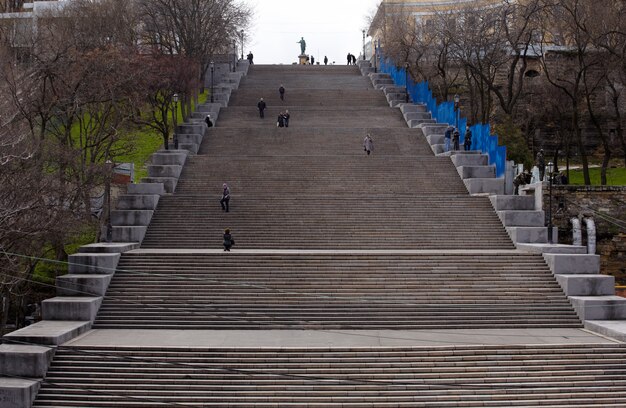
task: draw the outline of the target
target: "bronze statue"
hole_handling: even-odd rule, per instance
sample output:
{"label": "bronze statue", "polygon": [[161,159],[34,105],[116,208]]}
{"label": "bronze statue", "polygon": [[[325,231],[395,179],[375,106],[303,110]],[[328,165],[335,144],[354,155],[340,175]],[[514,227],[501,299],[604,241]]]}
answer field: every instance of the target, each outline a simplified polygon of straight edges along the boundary
{"label": "bronze statue", "polygon": [[300,41],[296,42],[300,44],[301,51],[301,55],[305,55],[306,45],[306,43],[303,37],[302,37]]}

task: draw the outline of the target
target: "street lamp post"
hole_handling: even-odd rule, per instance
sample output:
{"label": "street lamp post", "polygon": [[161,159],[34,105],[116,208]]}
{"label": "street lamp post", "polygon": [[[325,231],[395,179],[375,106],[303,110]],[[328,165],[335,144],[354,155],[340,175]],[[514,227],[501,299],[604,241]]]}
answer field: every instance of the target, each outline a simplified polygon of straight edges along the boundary
{"label": "street lamp post", "polygon": [[409,93],[408,89],[409,69],[409,63],[407,60],[405,63],[405,91],[406,93],[405,98],[405,102],[408,103],[409,103]]}
{"label": "street lamp post", "polygon": [[241,40],[241,60],[245,59],[244,58],[244,31],[243,28],[240,32]]}
{"label": "street lamp post", "polygon": [[377,63],[378,57],[378,53],[379,41],[378,39],[376,43],[374,43],[374,72],[377,73],[377,69],[378,61]]}
{"label": "street lamp post", "polygon": [[211,97],[210,99],[212,104],[214,101],[214,73],[215,65],[213,61],[210,62],[211,80]]}
{"label": "street lamp post", "polygon": [[551,162],[549,162],[547,167],[548,167],[549,193],[548,219],[548,240],[549,244],[553,244],[553,236],[552,213],[552,194],[553,176],[554,164]]}
{"label": "street lamp post", "polygon": [[[179,96],[176,92],[172,97],[172,99],[174,103],[173,120],[174,124],[174,144],[175,150],[179,150],[179,145],[177,129],[177,107],[179,99]],[[167,145],[166,148],[167,150]]]}
{"label": "street lamp post", "polygon": [[366,31],[365,29],[362,30],[363,38],[363,61],[367,60],[366,59],[365,52],[365,47]]}
{"label": "street lamp post", "polygon": [[455,127],[458,131],[459,117],[460,97],[458,94],[455,94],[454,99],[455,119]]}
{"label": "street lamp post", "polygon": [[233,59],[234,57],[233,64],[233,72],[236,72],[237,61],[237,52],[236,41],[237,40],[233,39]]}
{"label": "street lamp post", "polygon": [[110,170],[107,176],[106,190],[107,200],[107,214],[106,237],[106,242],[111,244],[112,240],[112,235],[113,229],[112,231],[111,214],[111,186],[112,170],[114,169],[114,165],[111,160],[107,160],[106,162],[108,170]]}

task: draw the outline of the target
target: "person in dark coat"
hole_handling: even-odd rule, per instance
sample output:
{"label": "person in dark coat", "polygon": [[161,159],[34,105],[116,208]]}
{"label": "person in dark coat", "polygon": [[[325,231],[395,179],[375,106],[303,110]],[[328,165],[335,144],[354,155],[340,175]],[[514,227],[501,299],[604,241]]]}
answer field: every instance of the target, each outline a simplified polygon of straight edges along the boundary
{"label": "person in dark coat", "polygon": [[223,211],[224,211],[228,213],[229,211],[230,191],[229,187],[228,187],[227,183],[223,183],[223,193],[220,202]]}
{"label": "person in dark coat", "polygon": [[281,127],[279,128],[285,127],[284,116],[284,112],[280,112],[277,119],[277,127]]}
{"label": "person in dark coat", "polygon": [[355,65],[356,65],[356,56],[352,55],[351,58],[352,56],[352,64]]}
{"label": "person in dark coat", "polygon": [[283,85],[281,83],[281,86],[279,88],[279,93],[281,101],[284,101],[285,89]]}
{"label": "person in dark coat", "polygon": [[209,128],[213,127],[213,123],[212,123],[210,115],[207,115],[205,119],[205,122],[208,128]]}
{"label": "person in dark coat", "polygon": [[264,98],[261,98],[257,105],[257,106],[259,110],[260,118],[264,118],[264,110],[265,110],[267,106],[263,99]]}
{"label": "person in dark coat", "polygon": [[544,151],[542,148],[538,153],[536,157],[536,161],[535,164],[537,167],[539,171],[539,175],[540,181],[544,181],[545,171],[545,166],[546,168],[545,160]]}
{"label": "person in dark coat", "polygon": [[230,228],[226,228],[223,235],[223,241],[224,251],[225,251],[229,252],[231,248],[235,245],[235,242],[230,232]]}
{"label": "person in dark coat", "polygon": [[349,53],[347,56],[347,65],[351,65],[352,61],[352,55]]}
{"label": "person in dark coat", "polygon": [[288,110],[287,109],[283,115],[284,121],[284,123],[285,127],[289,128],[289,123],[290,115]]}
{"label": "person in dark coat", "polygon": [[328,65],[328,60],[327,56],[325,56],[323,62],[324,60],[324,65]]}
{"label": "person in dark coat", "polygon": [[460,150],[460,134],[459,130],[455,128],[455,129],[452,136],[453,140],[453,150],[456,151]]}
{"label": "person in dark coat", "polygon": [[247,60],[248,60],[250,65],[251,65],[255,64],[253,62],[253,57],[254,57],[252,52],[248,52],[250,53],[247,56]]}
{"label": "person in dark coat", "polygon": [[313,56],[311,56],[311,65],[314,65],[315,63],[315,57]]}
{"label": "person in dark coat", "polygon": [[466,131],[464,143],[464,149],[465,151],[469,151],[471,150],[472,140],[472,134],[471,130],[469,126],[467,126],[466,129]]}

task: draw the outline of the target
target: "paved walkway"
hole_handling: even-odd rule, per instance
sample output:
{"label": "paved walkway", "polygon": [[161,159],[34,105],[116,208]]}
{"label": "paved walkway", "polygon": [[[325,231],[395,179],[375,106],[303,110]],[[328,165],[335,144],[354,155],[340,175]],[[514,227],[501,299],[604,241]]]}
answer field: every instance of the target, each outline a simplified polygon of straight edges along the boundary
{"label": "paved walkway", "polygon": [[377,331],[322,330],[318,331],[264,330],[204,331],[184,330],[93,330],[65,344],[65,346],[79,347],[100,346],[106,347],[199,348],[298,348],[302,347],[325,348],[396,347],[417,347],[463,345],[516,345],[525,344],[534,345],[557,344],[608,344],[617,342],[582,329],[535,329],[485,330],[467,329],[469,330]]}

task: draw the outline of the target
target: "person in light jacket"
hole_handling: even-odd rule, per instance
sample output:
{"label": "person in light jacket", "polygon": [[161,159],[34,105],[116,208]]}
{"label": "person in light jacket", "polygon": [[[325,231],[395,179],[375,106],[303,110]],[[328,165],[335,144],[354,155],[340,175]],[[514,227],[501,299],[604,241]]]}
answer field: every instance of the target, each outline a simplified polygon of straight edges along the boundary
{"label": "person in light jacket", "polygon": [[445,153],[450,151],[452,135],[455,127],[449,126],[446,130],[444,134],[444,149]]}
{"label": "person in light jacket", "polygon": [[373,145],[373,141],[370,134],[368,133],[364,139],[363,143],[364,151],[366,151],[367,155],[371,155],[370,154],[373,150],[374,146]]}
{"label": "person in light jacket", "polygon": [[223,192],[222,197],[220,201],[221,206],[223,211],[228,212],[230,212],[229,211],[230,189],[226,183],[224,183],[223,186]]}

